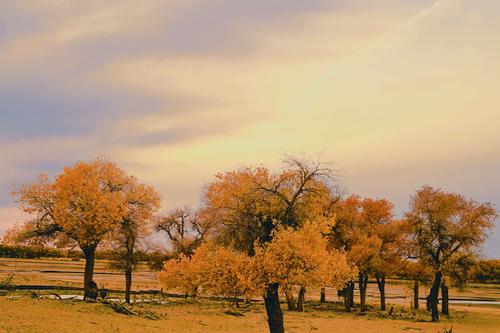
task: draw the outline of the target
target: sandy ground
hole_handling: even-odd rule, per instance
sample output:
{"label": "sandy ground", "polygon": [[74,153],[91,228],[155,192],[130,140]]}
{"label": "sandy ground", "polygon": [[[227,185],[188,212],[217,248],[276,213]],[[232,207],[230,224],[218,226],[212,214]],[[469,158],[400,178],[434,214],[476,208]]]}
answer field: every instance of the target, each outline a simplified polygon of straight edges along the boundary
{"label": "sandy ground", "polygon": [[[139,311],[149,310],[160,316],[161,320],[150,320],[142,317],[118,314],[101,304],[72,301],[21,298],[17,299],[10,299],[6,296],[0,296],[0,332],[106,332],[139,332],[143,333],[158,332],[267,332],[267,326],[262,304],[256,304],[245,310],[241,310],[241,317],[225,313],[227,308],[218,302],[202,303],[181,303],[173,302],[167,305],[149,305],[133,308]],[[287,332],[343,332],[347,333],[374,332],[430,332],[437,333],[453,326],[453,332],[467,333],[478,332],[491,333],[500,331],[500,317],[491,313],[473,314],[453,313],[451,318],[439,323],[420,322],[409,320],[397,320],[347,314],[326,309],[320,310],[309,309],[303,313],[285,311],[285,326]]]}

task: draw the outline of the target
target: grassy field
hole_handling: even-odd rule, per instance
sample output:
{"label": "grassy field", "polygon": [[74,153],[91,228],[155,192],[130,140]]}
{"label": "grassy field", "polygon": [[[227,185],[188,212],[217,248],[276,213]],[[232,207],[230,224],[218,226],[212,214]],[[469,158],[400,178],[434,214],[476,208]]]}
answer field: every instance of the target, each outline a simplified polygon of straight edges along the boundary
{"label": "grassy field", "polygon": [[[155,298],[156,303],[139,302],[131,308],[137,314],[129,316],[117,313],[102,303],[90,303],[74,300],[47,299],[53,291],[32,293],[28,291],[5,291],[0,294],[0,332],[208,332],[267,332],[266,319],[262,302],[256,302],[236,310],[226,302],[204,300],[186,301],[182,299],[153,296],[144,296],[144,300],[151,301]],[[327,290],[327,298],[331,303],[318,303],[319,291],[309,291],[304,313],[285,311],[285,321],[287,332],[435,332],[442,332],[453,325],[453,332],[500,332],[500,305],[475,305],[451,304],[452,314],[436,324],[428,322],[430,315],[424,311],[414,313],[408,308],[411,301],[411,286],[399,281],[392,281],[388,286],[388,309],[395,307],[392,316],[378,311],[378,291],[374,285],[369,285],[368,300],[374,309],[361,317],[355,308],[352,314],[343,313],[341,304],[336,304],[338,297],[334,289]],[[0,282],[4,276],[13,275],[15,284],[26,284],[80,287],[84,262],[67,260],[29,260],[0,258]],[[500,286],[478,284],[464,290],[451,289],[451,298],[475,300],[498,300],[500,296]],[[96,265],[95,279],[99,286],[111,289],[123,289],[124,280],[121,272],[110,270],[106,262],[100,260]],[[134,275],[134,289],[146,290],[159,289],[155,273],[143,265]],[[82,292],[59,291],[59,294],[77,294]],[[148,314],[154,314],[155,320],[148,319]],[[111,294],[115,298],[122,298],[121,294]],[[422,286],[421,296],[427,292]]]}
{"label": "grassy field", "polygon": [[[160,305],[150,304],[132,307],[139,315],[131,316],[115,313],[111,308],[99,303],[89,303],[78,301],[68,301],[41,299],[32,299],[27,295],[18,295],[14,296],[0,296],[0,332],[139,332],[266,332],[267,328],[262,304],[256,303],[237,311],[219,302],[210,301],[188,302],[172,300]],[[498,309],[480,312],[455,311],[440,323],[419,322],[420,314],[413,318],[409,311],[396,310],[394,318],[385,318],[374,312],[365,316],[343,313],[333,304],[319,305],[308,302],[305,313],[289,312],[285,311],[285,323],[287,332],[404,332],[443,332],[445,328],[453,327],[453,332],[467,333],[472,332],[499,332],[500,322],[500,313]],[[141,313],[155,313],[159,319],[153,320],[141,317]]]}

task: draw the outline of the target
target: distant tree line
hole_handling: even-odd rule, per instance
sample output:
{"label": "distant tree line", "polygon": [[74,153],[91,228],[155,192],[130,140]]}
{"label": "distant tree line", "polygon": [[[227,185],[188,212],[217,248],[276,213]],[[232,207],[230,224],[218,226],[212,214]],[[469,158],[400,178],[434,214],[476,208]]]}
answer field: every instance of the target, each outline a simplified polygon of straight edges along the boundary
{"label": "distant tree line", "polygon": [[[64,249],[52,247],[42,246],[8,245],[0,243],[0,258],[38,259],[49,258],[84,259],[84,255],[79,250],[71,249]],[[163,262],[171,257],[163,251],[157,250],[147,250],[145,251],[139,250],[135,253],[136,261],[147,264],[152,270],[160,270],[163,266]],[[117,254],[115,250],[97,250],[95,256],[97,260],[117,261]]]}
{"label": "distant tree line", "polygon": [[478,263],[472,276],[472,281],[474,282],[493,283],[500,284],[500,259],[491,259],[489,260],[480,260]]}
{"label": "distant tree line", "polygon": [[49,247],[33,246],[10,245],[6,244],[0,244],[0,257],[5,258],[35,259],[44,258],[83,258],[80,252],[75,250],[61,249]]}

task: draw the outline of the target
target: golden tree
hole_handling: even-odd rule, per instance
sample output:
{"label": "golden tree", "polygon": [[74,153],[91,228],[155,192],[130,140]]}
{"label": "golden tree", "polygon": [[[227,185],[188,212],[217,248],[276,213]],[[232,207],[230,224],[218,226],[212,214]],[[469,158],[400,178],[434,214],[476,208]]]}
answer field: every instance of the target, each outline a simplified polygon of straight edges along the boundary
{"label": "golden tree", "polygon": [[[300,228],[308,220],[314,221],[320,218],[332,218],[332,208],[338,199],[332,182],[333,176],[332,170],[319,161],[309,162],[294,158],[290,158],[284,161],[284,168],[278,172],[272,173],[264,168],[252,169],[248,168],[217,175],[215,181],[209,184],[205,193],[204,208],[207,217],[214,222],[215,239],[225,245],[229,245],[250,255],[254,255],[254,243],[263,244],[271,241],[273,231],[277,228],[288,226],[294,228]],[[270,330],[274,332],[283,332],[283,315],[280,307],[279,296],[279,283],[272,283],[267,286],[264,297]]]}
{"label": "golden tree", "polygon": [[153,187],[141,183],[134,177],[130,175],[127,182],[122,188],[125,203],[127,208],[118,227],[113,230],[111,240],[112,245],[116,249],[115,253],[116,259],[113,267],[121,269],[125,275],[125,301],[130,304],[130,299],[132,280],[132,273],[136,264],[136,259],[135,252],[139,240],[150,234],[153,229],[153,218],[160,206],[160,197]]}
{"label": "golden tree", "polygon": [[165,261],[162,271],[158,275],[160,283],[166,290],[180,290],[186,297],[191,296],[196,296],[202,281],[205,262],[203,259],[206,255],[205,253],[208,248],[199,247],[195,252],[191,258],[181,253],[178,258],[172,259]]}
{"label": "golden tree", "polygon": [[202,252],[207,255],[203,258],[205,263],[204,267],[202,288],[204,292],[214,295],[221,295],[233,299],[238,306],[239,297],[244,297],[249,298],[260,294],[261,292],[255,282],[255,273],[253,269],[253,258],[241,252],[223,246],[206,244],[205,246],[210,247],[210,251]]}
{"label": "golden tree", "polygon": [[[351,195],[336,206],[336,222],[330,233],[330,245],[335,248],[339,248],[347,252],[348,257],[358,268],[358,282],[360,293],[361,312],[366,310],[366,292],[368,280],[370,274],[376,275],[381,298],[381,306],[385,308],[385,276],[388,272],[390,260],[396,260],[396,245],[397,235],[391,222],[393,205],[385,199],[379,199],[361,198],[355,195]],[[353,306],[353,296],[354,282],[350,281],[344,290],[345,304],[347,311]]]}
{"label": "golden tree", "polygon": [[252,257],[250,257],[241,252],[212,243],[203,243],[194,252],[191,257],[181,254],[176,258],[165,261],[164,268],[159,274],[159,280],[162,286],[168,290],[179,290],[187,296],[195,296],[200,293],[228,297],[234,300],[238,304],[239,297],[249,297],[258,295],[257,285],[253,271]]}
{"label": "golden tree", "polygon": [[487,231],[491,229],[497,215],[495,210],[490,203],[480,203],[476,201],[467,199],[460,194],[450,193],[424,185],[411,199],[410,210],[406,216],[417,253],[419,259],[433,268],[434,272],[434,278],[429,296],[429,303],[432,314],[432,321],[439,321],[438,302],[439,288],[444,286],[443,312],[447,314],[447,286],[443,282],[443,273],[449,263],[459,254],[472,254],[485,240]]}
{"label": "golden tree", "polygon": [[84,278],[85,297],[95,298],[95,285],[93,281],[94,261],[96,248],[109,234],[114,229],[118,228],[121,222],[128,216],[129,210],[125,189],[131,177],[115,164],[101,159],[97,159],[90,162],[78,162],[74,166],[64,168],[63,172],[52,182],[45,176],[39,176],[36,182],[22,186],[14,192],[21,209],[31,215],[33,219],[25,223],[21,232],[21,239],[36,239],[44,243],[51,242],[57,245],[62,246],[72,243],[78,245],[84,254],[86,260]]}
{"label": "golden tree", "polygon": [[372,263],[371,269],[375,277],[380,295],[380,306],[382,311],[386,310],[386,299],[385,294],[386,276],[399,273],[404,265],[404,261],[403,259],[406,245],[405,242],[405,236],[406,236],[404,228],[405,222],[400,220],[389,220],[380,224],[376,224],[374,229],[376,237],[380,240],[380,245],[379,250]]}
{"label": "golden tree", "polygon": [[254,270],[260,273],[261,285],[266,286],[276,283],[284,289],[294,286],[300,286],[297,307],[302,312],[306,289],[312,287],[321,287],[327,285],[339,288],[355,276],[356,270],[348,261],[345,254],[335,250],[328,250],[328,241],[323,235],[328,229],[327,223],[322,222],[311,223],[304,223],[303,228],[297,229],[286,227],[275,233],[272,240],[256,248],[255,262],[257,266]]}
{"label": "golden tree", "polygon": [[274,221],[278,203],[269,196],[258,191],[257,184],[268,183],[270,179],[270,175],[267,169],[261,167],[256,169],[247,168],[216,175],[214,181],[209,184],[204,193],[204,206],[203,211],[206,221],[212,221],[216,240],[220,243],[227,245],[250,255],[254,255],[254,242],[260,242],[268,236],[274,227]]}

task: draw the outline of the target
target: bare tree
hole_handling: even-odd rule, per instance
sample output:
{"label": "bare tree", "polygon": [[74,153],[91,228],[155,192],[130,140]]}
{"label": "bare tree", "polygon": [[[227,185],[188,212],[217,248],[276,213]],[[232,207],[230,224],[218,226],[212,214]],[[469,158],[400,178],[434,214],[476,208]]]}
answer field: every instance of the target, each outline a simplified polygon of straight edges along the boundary
{"label": "bare tree", "polygon": [[174,254],[184,254],[190,256],[194,253],[194,251],[201,243],[209,229],[208,223],[203,223],[199,213],[194,213],[191,208],[186,206],[181,208],[176,208],[159,218],[155,226],[155,230],[165,232],[168,238],[172,242],[174,249]]}

